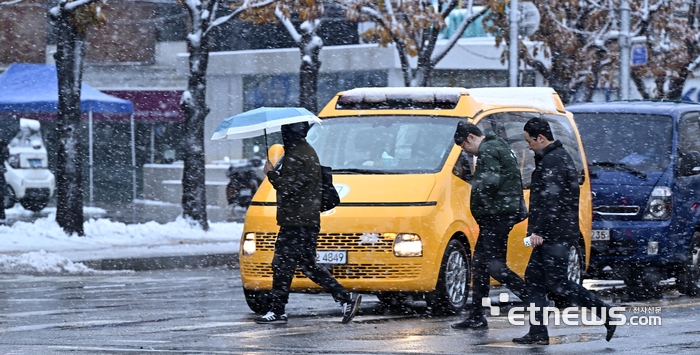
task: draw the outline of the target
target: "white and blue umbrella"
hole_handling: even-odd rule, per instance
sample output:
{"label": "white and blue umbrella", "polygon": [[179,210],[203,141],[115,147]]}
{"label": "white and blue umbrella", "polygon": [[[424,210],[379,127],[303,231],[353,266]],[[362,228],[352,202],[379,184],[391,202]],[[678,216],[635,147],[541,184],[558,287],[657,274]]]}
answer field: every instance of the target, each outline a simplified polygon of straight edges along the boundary
{"label": "white and blue umbrella", "polygon": [[210,140],[237,139],[242,139],[265,135],[269,132],[274,132],[279,131],[282,125],[304,122],[314,123],[321,123],[321,120],[311,112],[304,108],[294,107],[261,107],[256,109],[244,112],[225,119],[218,125]]}

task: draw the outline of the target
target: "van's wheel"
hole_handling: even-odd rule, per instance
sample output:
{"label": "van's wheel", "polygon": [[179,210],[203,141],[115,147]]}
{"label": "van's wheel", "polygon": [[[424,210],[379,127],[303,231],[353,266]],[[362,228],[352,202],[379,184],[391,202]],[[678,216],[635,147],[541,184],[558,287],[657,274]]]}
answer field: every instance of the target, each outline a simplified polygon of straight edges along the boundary
{"label": "van's wheel", "polygon": [[25,198],[20,201],[20,202],[23,208],[27,210],[29,210],[33,212],[39,212],[45,208],[47,206],[48,202],[47,200],[42,200],[30,198]]}
{"label": "van's wheel", "polygon": [[569,252],[567,270],[567,278],[571,281],[578,284],[582,284],[583,278],[584,263],[584,259],[583,255],[581,251],[581,246],[577,243],[573,244],[569,247]]}
{"label": "van's wheel", "polygon": [[3,203],[6,210],[7,209],[13,208],[16,202],[16,196],[14,192],[14,191],[10,185],[6,185],[6,189]]}
{"label": "van's wheel", "polygon": [[269,293],[266,291],[256,291],[244,289],[244,294],[246,302],[251,310],[255,313],[259,314],[263,314],[269,311],[271,306],[271,303],[269,299]]}
{"label": "van's wheel", "polygon": [[465,308],[469,291],[470,273],[470,264],[469,253],[463,244],[457,240],[452,239],[448,244],[441,263],[440,272],[435,290],[427,294],[425,298],[430,312],[434,314],[449,314],[456,313]]}
{"label": "van's wheel", "polygon": [[693,234],[686,254],[681,273],[677,276],[677,284],[679,292],[683,293],[689,296],[697,296],[700,291],[698,285],[698,281],[700,281],[700,271],[699,267],[700,251],[700,230],[696,230]]}

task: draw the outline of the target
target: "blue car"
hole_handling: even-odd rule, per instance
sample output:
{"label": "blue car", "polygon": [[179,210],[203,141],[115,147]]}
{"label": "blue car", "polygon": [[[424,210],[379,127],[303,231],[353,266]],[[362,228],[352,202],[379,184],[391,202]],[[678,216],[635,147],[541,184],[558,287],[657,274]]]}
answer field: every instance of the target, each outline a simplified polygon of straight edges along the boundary
{"label": "blue car", "polygon": [[593,229],[591,255],[588,276],[599,279],[623,279],[629,288],[654,289],[662,279],[675,278],[680,292],[695,296],[698,292],[700,242],[700,105],[688,103],[629,101],[623,102],[577,104],[566,107],[574,114],[588,160],[593,198]]}

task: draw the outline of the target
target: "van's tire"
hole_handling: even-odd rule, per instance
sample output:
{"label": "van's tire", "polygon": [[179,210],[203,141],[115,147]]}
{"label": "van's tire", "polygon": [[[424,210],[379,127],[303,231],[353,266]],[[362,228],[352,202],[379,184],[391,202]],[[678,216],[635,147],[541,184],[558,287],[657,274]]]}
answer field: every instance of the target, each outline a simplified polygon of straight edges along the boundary
{"label": "van's tire", "polygon": [[393,307],[398,307],[406,303],[409,297],[405,294],[400,292],[381,292],[376,294],[376,295],[380,302],[388,306]]}
{"label": "van's tire", "polygon": [[462,242],[452,239],[448,244],[445,250],[441,264],[440,272],[435,290],[429,293],[425,297],[429,312],[435,315],[452,314],[459,312],[464,309],[467,303],[471,277],[470,272],[470,254]]}
{"label": "van's tire", "polygon": [[6,185],[6,189],[3,204],[4,204],[4,208],[7,209],[13,208],[16,203],[16,196],[14,191],[10,185]]}
{"label": "van's tire", "polygon": [[625,284],[625,293],[621,299],[623,302],[644,301],[654,299],[659,299],[663,296],[660,283],[665,273],[657,268],[651,267],[631,267],[623,280]]}
{"label": "van's tire", "polygon": [[39,212],[42,210],[47,206],[48,202],[47,200],[41,200],[29,198],[25,198],[20,201],[20,202],[23,208],[27,210],[29,210],[33,212]]}
{"label": "van's tire", "polygon": [[271,303],[269,297],[269,291],[256,291],[244,289],[244,293],[247,304],[251,310],[255,313],[260,314],[264,314],[269,311],[271,307]]}
{"label": "van's tire", "polygon": [[692,235],[681,271],[677,278],[678,291],[689,296],[698,296],[700,289],[698,286],[698,281],[700,281],[700,271],[699,267],[700,251],[700,230],[696,230]]}

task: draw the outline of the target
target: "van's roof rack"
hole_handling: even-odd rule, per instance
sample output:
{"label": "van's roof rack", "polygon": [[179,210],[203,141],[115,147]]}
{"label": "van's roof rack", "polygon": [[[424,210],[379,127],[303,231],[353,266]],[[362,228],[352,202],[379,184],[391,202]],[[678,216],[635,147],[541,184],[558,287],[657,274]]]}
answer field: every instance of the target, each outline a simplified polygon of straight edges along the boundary
{"label": "van's roof rack", "polygon": [[466,94],[466,89],[462,88],[440,87],[382,87],[378,88],[358,88],[346,91],[341,94],[336,105],[336,109],[347,109],[351,110],[356,109],[454,109],[459,101],[461,95]]}
{"label": "van's roof rack", "polygon": [[565,108],[559,97],[553,89],[548,87],[510,87],[476,88],[470,89],[455,87],[376,87],[372,88],[358,88],[341,92],[336,103],[336,109],[345,110],[381,110],[404,109],[424,110],[441,109],[449,110],[454,109],[462,96],[468,95],[478,104],[484,106],[506,106],[529,107],[548,112],[565,112]]}

